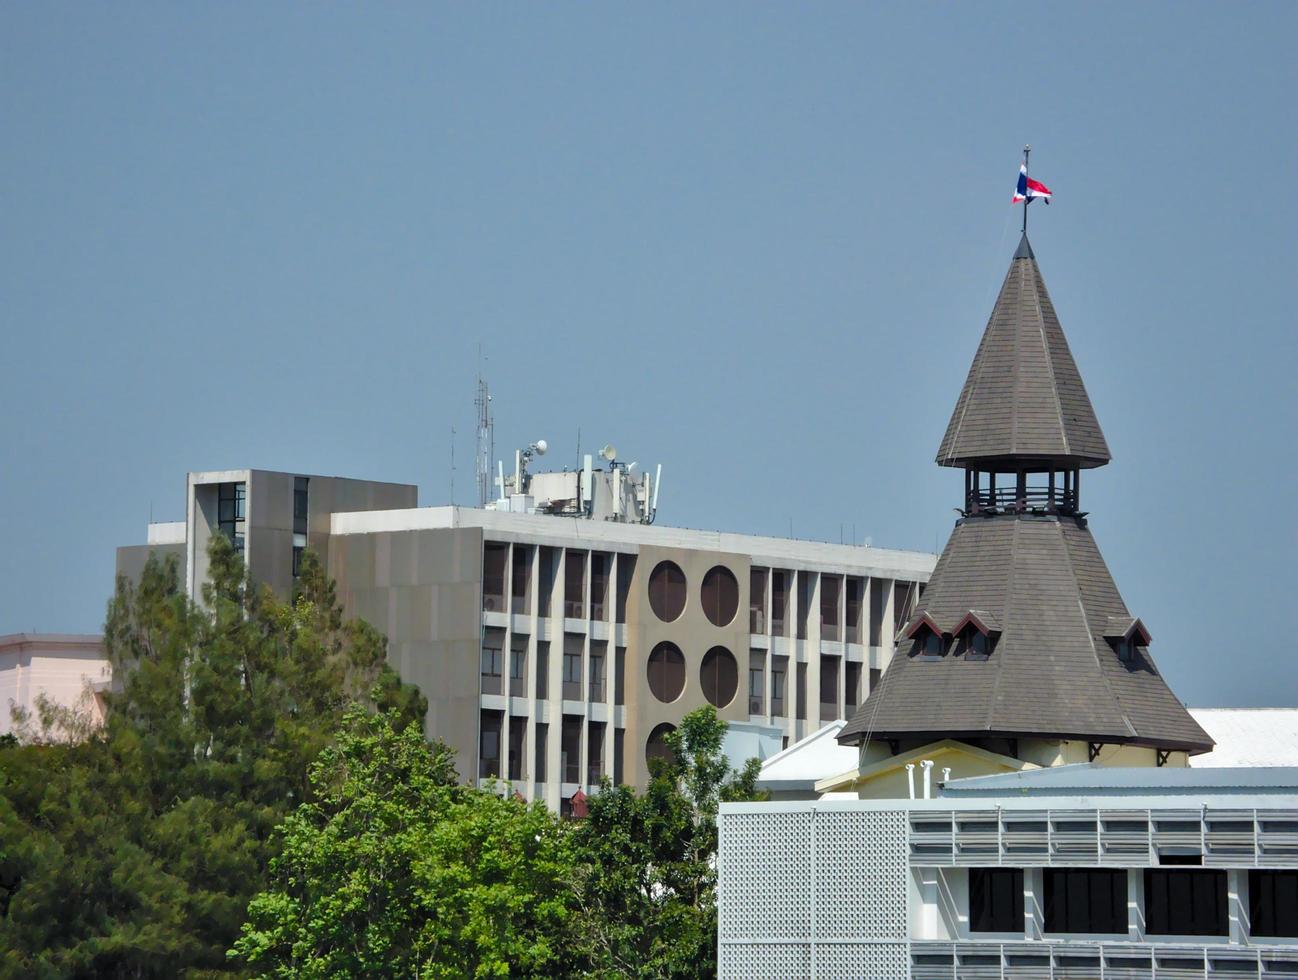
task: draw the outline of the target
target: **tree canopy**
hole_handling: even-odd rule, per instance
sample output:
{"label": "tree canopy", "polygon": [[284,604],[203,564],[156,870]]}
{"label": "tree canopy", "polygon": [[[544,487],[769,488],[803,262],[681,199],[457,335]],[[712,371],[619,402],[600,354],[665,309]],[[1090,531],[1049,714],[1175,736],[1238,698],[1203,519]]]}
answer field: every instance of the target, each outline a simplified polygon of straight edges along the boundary
{"label": "tree canopy", "polygon": [[248,582],[240,555],[218,534],[209,544],[210,576],[198,603],[183,594],[175,561],[150,561],[137,585],[121,579],[108,609],[104,639],[115,677],[103,728],[47,704],[22,726],[23,738],[0,743],[0,980],[7,977],[462,976],[712,977],[715,973],[717,807],[722,800],[756,798],[757,760],[735,773],[720,750],[726,726],[710,707],[690,713],[668,740],[673,757],[657,763],[645,792],[604,784],[589,799],[586,819],[567,821],[507,793],[457,785],[451,750],[423,738],[426,700],[387,666],[384,637],[362,621],[345,621],[332,584],[308,551],[292,603]]}
{"label": "tree canopy", "polygon": [[349,707],[357,703],[394,712],[404,723],[423,719],[424,699],[387,666],[384,638],[363,622],[344,621],[331,584],[314,555],[305,556],[297,596],[289,603],[247,581],[241,556],[218,534],[209,543],[211,576],[199,605],[183,594],[175,560],[150,560],[137,585],[120,579],[106,617],[105,646],[115,677],[104,728],[76,741],[54,738],[0,748],[0,976],[212,976],[243,969],[229,963],[225,952],[237,936],[249,900],[263,885],[278,844],[273,830],[292,809],[311,795],[307,766],[322,752]]}

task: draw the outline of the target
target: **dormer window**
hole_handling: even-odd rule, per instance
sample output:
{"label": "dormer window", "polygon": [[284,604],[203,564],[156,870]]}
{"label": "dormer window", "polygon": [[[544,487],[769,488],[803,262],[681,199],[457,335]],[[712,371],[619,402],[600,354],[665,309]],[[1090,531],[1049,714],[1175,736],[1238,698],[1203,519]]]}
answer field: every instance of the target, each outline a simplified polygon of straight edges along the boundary
{"label": "dormer window", "polygon": [[992,644],[989,636],[971,625],[966,627],[960,636],[960,648],[966,660],[986,660],[990,655]]}
{"label": "dormer window", "polygon": [[940,658],[943,652],[943,637],[925,628],[920,637],[920,651],[922,656],[935,659]]}
{"label": "dormer window", "polygon": [[985,661],[990,657],[1000,632],[998,622],[989,613],[971,609],[964,616],[956,627],[955,634],[958,640],[958,651],[967,661]]}
{"label": "dormer window", "polygon": [[1138,648],[1147,647],[1151,640],[1151,635],[1140,619],[1128,616],[1108,618],[1104,636],[1114,650],[1119,661],[1125,664],[1135,663],[1139,659],[1137,654]]}

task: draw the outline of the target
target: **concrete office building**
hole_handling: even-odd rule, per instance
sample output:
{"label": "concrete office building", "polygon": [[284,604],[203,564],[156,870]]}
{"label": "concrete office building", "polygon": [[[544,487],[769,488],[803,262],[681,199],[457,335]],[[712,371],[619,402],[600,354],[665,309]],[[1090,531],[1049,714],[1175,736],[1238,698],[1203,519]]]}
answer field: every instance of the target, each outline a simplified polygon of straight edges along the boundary
{"label": "concrete office building", "polygon": [[1115,768],[1086,763],[939,783],[931,798],[721,804],[718,853],[719,975],[723,980],[786,978],[909,980],[1213,980],[1295,980],[1298,976],[1298,769]]}
{"label": "concrete office building", "polygon": [[731,725],[732,755],[766,757],[833,719],[848,717],[878,682],[893,649],[895,628],[906,621],[936,560],[927,554],[655,526],[656,486],[611,458],[566,473],[526,473],[535,445],[517,455],[513,475],[498,478],[499,497],[485,508],[417,506],[416,487],[252,470],[192,473],[187,480],[186,522],[150,526],[148,544],[118,549],[118,573],[136,576],[150,552],[176,555],[190,593],[197,595],[206,574],[205,543],[212,534],[225,533],[243,550],[252,577],[287,596],[303,547],[320,554],[348,615],[364,618],[389,637],[389,660],[430,700],[426,732],[454,746],[463,777],[507,780],[510,789],[562,811],[579,790],[588,794],[605,774],[617,782],[643,786],[649,754],[665,751],[664,736],[691,710],[711,702]]}

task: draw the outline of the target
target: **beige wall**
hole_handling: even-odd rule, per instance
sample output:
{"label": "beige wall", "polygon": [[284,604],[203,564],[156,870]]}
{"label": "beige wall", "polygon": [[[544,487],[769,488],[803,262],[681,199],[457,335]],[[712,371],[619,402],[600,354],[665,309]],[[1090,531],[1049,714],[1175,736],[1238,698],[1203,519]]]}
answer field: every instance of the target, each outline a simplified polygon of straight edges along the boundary
{"label": "beige wall", "polygon": [[336,580],[337,594],[347,616],[363,618],[389,638],[388,658],[404,680],[417,685],[428,700],[427,735],[445,740],[457,753],[457,765],[463,779],[476,778],[480,675],[482,531],[476,528],[409,531],[335,536],[330,544],[329,574]]}
{"label": "beige wall", "polygon": [[[721,719],[747,722],[747,674],[749,643],[748,616],[750,559],[743,555],[641,546],[627,603],[626,727],[624,769],[626,783],[643,786],[649,774],[644,751],[652,728],[665,721],[677,726],[686,713],[708,704],[700,685],[700,669],[705,653],[714,646],[724,646],[735,657],[738,668],[738,685],[732,702],[717,709]],[[680,697],[670,705],[660,702],[650,690],[647,678],[648,657],[654,646],[663,640],[674,642],[685,656],[685,687]],[[648,581],[655,567],[663,560],[673,560],[685,573],[687,601],[679,619],[665,624],[656,616],[648,600]],[[700,591],[704,576],[714,565],[723,565],[734,574],[739,586],[738,608],[734,618],[725,628],[712,625],[701,608]]]}
{"label": "beige wall", "polygon": [[125,578],[133,583],[138,583],[150,555],[155,554],[162,560],[169,555],[175,556],[178,564],[178,571],[182,586],[185,572],[185,543],[127,546],[116,548],[116,576]]}

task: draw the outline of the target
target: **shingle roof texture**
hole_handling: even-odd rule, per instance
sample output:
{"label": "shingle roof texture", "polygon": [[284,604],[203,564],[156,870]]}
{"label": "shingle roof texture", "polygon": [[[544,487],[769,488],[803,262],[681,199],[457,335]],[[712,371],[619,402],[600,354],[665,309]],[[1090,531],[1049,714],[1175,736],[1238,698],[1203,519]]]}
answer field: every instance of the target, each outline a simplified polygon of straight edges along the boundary
{"label": "shingle roof texture", "polygon": [[1111,618],[1130,616],[1085,521],[1071,517],[1004,515],[958,521],[923,596],[924,609],[947,630],[972,608],[987,611],[1003,630],[987,661],[967,660],[955,653],[929,660],[910,655],[910,645],[902,643],[879,684],[838,737],[852,743],[866,737],[897,738],[993,735],[1068,737],[1108,743],[1128,743],[1203,751],[1213,742],[1169,689],[1145,648],[1131,663],[1122,662],[1104,636]]}
{"label": "shingle roof texture", "polygon": [[940,447],[936,462],[949,466],[1014,457],[1059,461],[1081,467],[1101,466],[1110,461],[1110,452],[1056,315],[1033,253],[1024,238],[1011,264]]}

